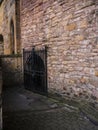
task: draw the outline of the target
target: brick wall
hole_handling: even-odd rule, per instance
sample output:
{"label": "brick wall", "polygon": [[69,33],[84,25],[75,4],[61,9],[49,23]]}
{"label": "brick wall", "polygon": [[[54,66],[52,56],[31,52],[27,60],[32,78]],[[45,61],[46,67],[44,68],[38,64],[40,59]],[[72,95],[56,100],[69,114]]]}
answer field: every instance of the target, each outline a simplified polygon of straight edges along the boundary
{"label": "brick wall", "polygon": [[38,44],[45,45],[49,46],[48,47],[48,60],[47,58],[48,64],[47,62],[48,70],[48,90],[49,92],[58,93],[64,97],[68,97],[72,98],[94,100],[98,99],[98,45],[97,28],[98,30],[97,24],[98,20],[96,19],[97,13],[97,1],[91,0],[85,1],[87,0],[30,0],[22,0],[21,3],[21,38],[22,48],[28,48]]}

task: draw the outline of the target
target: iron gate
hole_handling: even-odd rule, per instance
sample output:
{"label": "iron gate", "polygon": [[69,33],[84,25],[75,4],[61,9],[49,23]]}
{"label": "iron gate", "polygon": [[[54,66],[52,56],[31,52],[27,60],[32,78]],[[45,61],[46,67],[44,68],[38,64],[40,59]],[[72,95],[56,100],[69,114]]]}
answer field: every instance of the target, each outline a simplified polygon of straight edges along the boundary
{"label": "iron gate", "polygon": [[46,95],[47,93],[47,47],[45,47],[39,50],[36,50],[34,46],[33,48],[30,52],[30,50],[23,50],[23,55],[24,71],[24,84],[25,88],[34,92],[35,92]]}

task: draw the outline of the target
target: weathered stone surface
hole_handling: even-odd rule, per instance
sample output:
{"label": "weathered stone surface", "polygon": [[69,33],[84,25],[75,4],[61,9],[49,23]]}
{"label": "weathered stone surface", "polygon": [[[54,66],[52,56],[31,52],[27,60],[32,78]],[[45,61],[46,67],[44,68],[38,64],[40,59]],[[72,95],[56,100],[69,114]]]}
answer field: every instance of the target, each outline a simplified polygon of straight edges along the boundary
{"label": "weathered stone surface", "polygon": [[69,24],[66,26],[66,30],[70,31],[75,30],[76,26],[76,23],[71,23],[73,24]]}
{"label": "weathered stone surface", "polygon": [[3,8],[4,7],[0,6],[0,34],[2,34],[2,30],[3,18]]}
{"label": "weathered stone surface", "polygon": [[97,76],[98,78],[98,71],[95,71],[95,76]]}
{"label": "weathered stone surface", "polygon": [[8,1],[4,0],[3,0],[2,4],[0,6],[0,34],[2,34],[4,38],[3,49],[4,54],[11,54],[12,52],[12,47],[13,45],[11,45],[11,21],[13,21],[14,26],[14,50],[17,55],[18,52],[19,54],[21,50],[20,49],[21,44],[20,43],[20,13],[19,15],[20,11],[19,13],[20,7],[20,0],[6,0]]}
{"label": "weathered stone surface", "polygon": [[6,56],[2,58],[2,67],[3,81],[3,86],[12,86],[21,85],[23,83],[23,79],[22,66],[22,58],[17,56],[18,57],[13,56],[15,57],[11,56],[8,56],[10,57]]}
{"label": "weathered stone surface", "polygon": [[79,28],[87,28],[88,24],[87,25],[87,20],[82,20],[84,21],[80,21],[79,26]]}

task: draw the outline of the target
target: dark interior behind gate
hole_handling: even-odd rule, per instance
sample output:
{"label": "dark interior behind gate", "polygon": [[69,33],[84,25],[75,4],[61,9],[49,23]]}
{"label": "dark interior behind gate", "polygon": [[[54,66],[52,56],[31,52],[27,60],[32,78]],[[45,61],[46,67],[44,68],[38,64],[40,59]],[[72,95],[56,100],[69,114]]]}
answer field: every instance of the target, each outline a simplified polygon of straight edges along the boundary
{"label": "dark interior behind gate", "polygon": [[25,88],[34,92],[35,92],[46,95],[47,93],[47,47],[45,47],[41,49],[36,50],[34,46],[33,48],[30,52],[30,50],[23,50],[23,55],[24,71],[24,84]]}

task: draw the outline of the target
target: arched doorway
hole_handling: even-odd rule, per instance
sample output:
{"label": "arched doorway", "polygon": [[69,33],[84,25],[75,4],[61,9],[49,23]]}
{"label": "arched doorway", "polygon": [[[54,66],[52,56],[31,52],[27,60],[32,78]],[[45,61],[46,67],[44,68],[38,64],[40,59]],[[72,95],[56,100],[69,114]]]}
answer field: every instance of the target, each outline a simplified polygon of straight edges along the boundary
{"label": "arched doorway", "polygon": [[10,42],[11,54],[14,54],[15,52],[15,43],[14,38],[15,40],[14,35],[14,25],[13,20],[11,20],[10,25]]}
{"label": "arched doorway", "polygon": [[4,45],[4,39],[2,34],[0,34],[0,54],[2,55],[4,52],[4,47],[3,49]]}
{"label": "arched doorway", "polygon": [[25,88],[26,88],[34,92],[35,92],[46,95],[47,93],[47,72],[46,68],[47,70],[46,64],[47,66],[46,59],[46,49],[36,51],[34,48],[32,51],[28,51],[24,50],[24,82]]}
{"label": "arched doorway", "polygon": [[4,41],[3,36],[4,35],[0,34],[0,43],[1,45]]}

